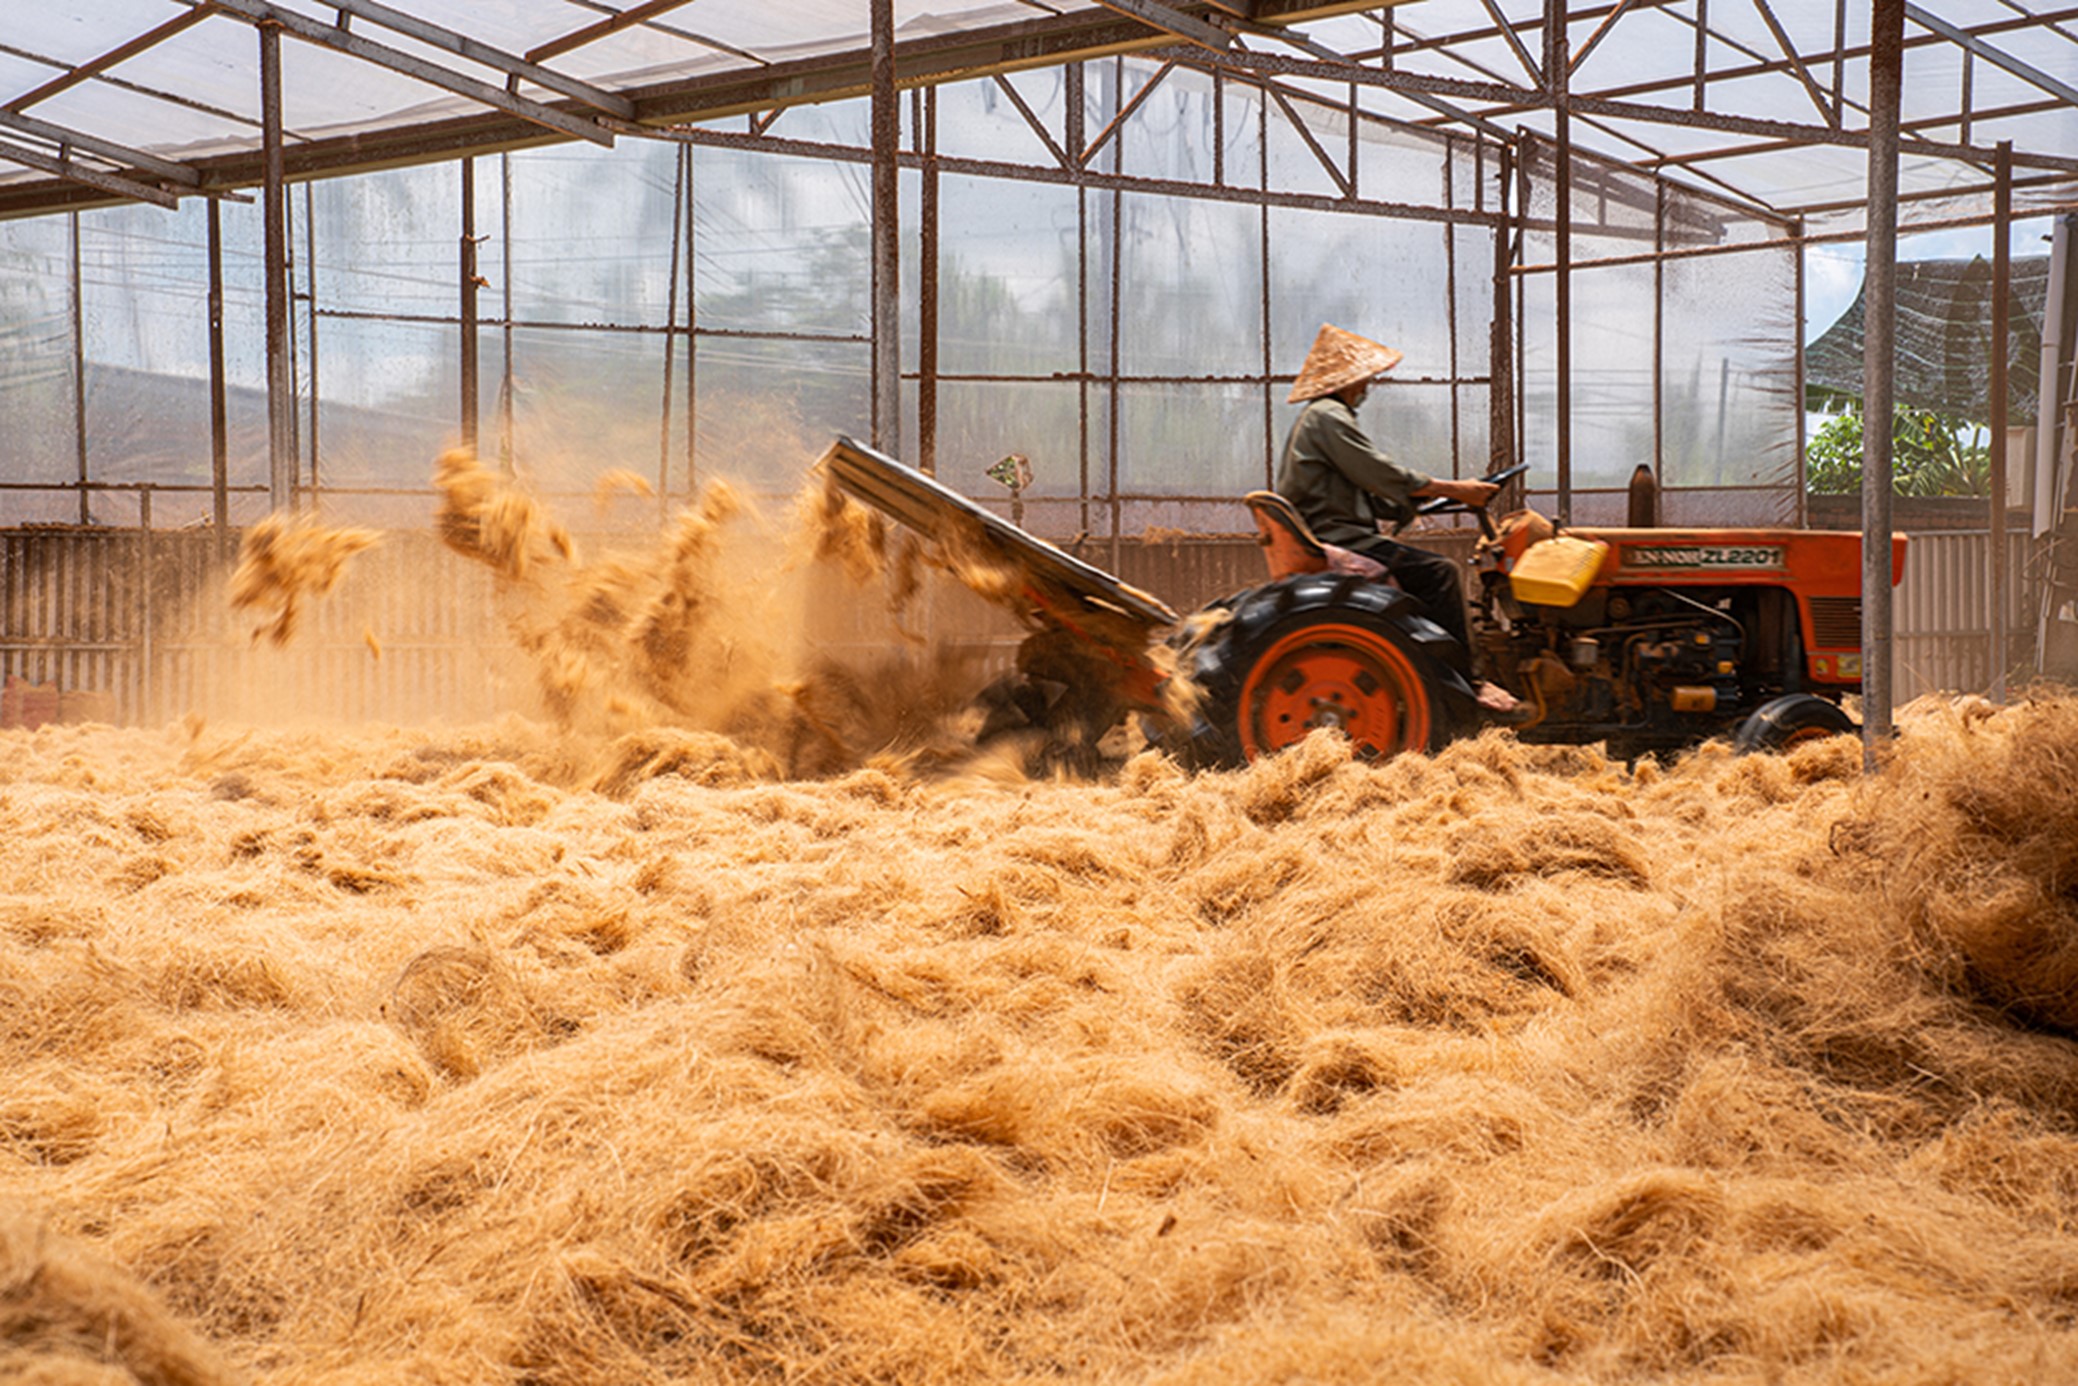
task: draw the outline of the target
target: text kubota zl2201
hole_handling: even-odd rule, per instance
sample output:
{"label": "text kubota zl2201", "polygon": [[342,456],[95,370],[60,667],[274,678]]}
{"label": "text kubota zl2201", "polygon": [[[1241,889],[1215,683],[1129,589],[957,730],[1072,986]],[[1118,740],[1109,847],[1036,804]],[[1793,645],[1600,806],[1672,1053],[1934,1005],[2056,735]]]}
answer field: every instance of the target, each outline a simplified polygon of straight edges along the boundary
{"label": "text kubota zl2201", "polygon": [[[1266,491],[1246,496],[1266,558],[1269,579],[1184,618],[1153,597],[1043,541],[895,460],[840,437],[821,463],[841,489],[942,545],[962,547],[1015,580],[992,588],[1031,632],[1018,649],[1018,677],[991,690],[988,731],[1036,727],[1056,746],[1088,748],[1129,713],[1140,712],[1164,744],[1196,766],[1232,766],[1293,744],[1320,727],[1337,728],[1367,758],[1435,748],[1489,724],[1448,635],[1365,558],[1319,544],[1287,502]],[[1855,728],[1839,701],[1860,689],[1860,535],[1782,529],[1576,528],[1558,536],[1543,518],[1523,511],[1496,526],[1483,510],[1435,500],[1424,513],[1473,510],[1481,529],[1472,602],[1470,668],[1523,701],[1508,722],[1524,741],[1605,744],[1621,757],[1672,749],[1728,733],[1741,750],[1773,749]],[[1891,581],[1901,578],[1906,540],[1893,539]],[[1190,687],[1188,697],[1167,696],[1168,667]],[[1519,466],[1488,479],[1505,482],[1526,470]]]}

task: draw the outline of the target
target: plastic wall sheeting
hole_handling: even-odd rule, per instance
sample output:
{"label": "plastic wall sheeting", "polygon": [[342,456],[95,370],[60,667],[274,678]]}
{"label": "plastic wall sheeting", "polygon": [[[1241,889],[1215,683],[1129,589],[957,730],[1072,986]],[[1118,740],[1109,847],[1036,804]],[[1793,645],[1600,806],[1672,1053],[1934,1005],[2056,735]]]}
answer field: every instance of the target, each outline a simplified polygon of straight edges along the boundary
{"label": "plastic wall sheeting", "polygon": [[[1030,521],[1045,532],[1242,531],[1238,493],[1268,483],[1293,417],[1287,386],[1323,321],[1391,342],[1406,360],[1365,407],[1365,422],[1384,447],[1423,472],[1475,476],[1491,468],[1494,319],[1494,231],[1293,202],[1301,198],[1496,211],[1504,201],[1495,146],[1348,114],[1345,92],[1286,87],[1289,108],[1248,84],[1133,58],[1084,65],[1081,112],[1092,172],[1188,182],[1201,196],[1070,186],[1007,175],[1060,167],[1073,74],[1057,68],[903,94],[902,146],[1008,169],[902,173],[903,441],[913,460],[928,429],[940,475],[967,494],[1008,504],[983,470],[1010,451],[1033,459]],[[869,105],[856,101],[785,110],[769,130],[786,148],[623,139],[613,151],[567,144],[474,161],[478,445],[556,496],[585,496],[607,468],[631,470],[676,497],[715,474],[773,493],[792,489],[835,432],[868,435],[872,400]],[[0,225],[0,403],[9,421],[0,520],[80,520],[138,524],[149,491],[155,527],[204,519],[211,511],[205,206],[192,199],[174,213],[145,207],[84,214],[66,217]],[[422,524],[432,458],[462,437],[462,169],[447,163],[294,186],[289,197],[296,474],[301,493],[340,521]],[[1670,518],[1777,519],[1794,513],[1794,262],[1780,250],[1575,272],[1572,470],[1581,519],[1612,503],[1640,460],[1659,469]],[[259,209],[223,205],[231,518],[248,522],[268,505]],[[1576,259],[1778,235],[1728,203],[1668,195],[1634,171],[1579,161],[1574,202]],[[1555,481],[1553,276],[1521,275],[1522,446],[1546,489]],[[1550,259],[1551,161],[1534,143],[1526,168],[1529,261]],[[935,376],[921,379],[926,270],[935,272]],[[922,264],[925,196],[935,196],[936,258]]]}
{"label": "plastic wall sheeting", "polygon": [[61,484],[77,476],[79,463],[76,432],[77,382],[71,366],[74,340],[69,287],[72,235],[67,219],[49,218],[35,221],[0,224],[0,386],[0,413],[7,421],[5,444],[8,480]]}
{"label": "plastic wall sheeting", "polygon": [[[149,484],[161,491],[156,523],[183,524],[210,513],[211,460],[208,367],[206,205],[190,200],[177,211],[132,206],[0,225],[0,415],[7,423],[0,445],[0,522],[64,521],[135,525],[141,516],[137,488]],[[255,483],[264,472],[265,414],[254,393],[264,382],[257,219],[236,203],[223,208],[228,425],[248,466],[232,468],[231,485]],[[112,489],[69,494],[20,488],[75,486],[82,474]]]}
{"label": "plastic wall sheeting", "polygon": [[[1573,168],[1570,297],[1570,472],[1573,518],[1580,523],[1621,523],[1627,512],[1627,483],[1638,465],[1650,466],[1659,481],[1663,522],[1688,525],[1793,524],[1800,483],[1797,441],[1803,423],[1796,356],[1798,255],[1784,246],[1683,257],[1678,251],[1780,239],[1788,229],[1735,205],[1675,189],[1622,166],[1576,157]],[[1545,504],[1555,504],[1559,449],[1557,272],[1547,269],[1522,276],[1522,394],[1524,458],[1532,463],[1529,483]],[[1556,263],[1556,185],[1552,146],[1532,141],[1524,167],[1532,229],[1526,237],[1525,261],[1540,267]],[[1658,250],[1678,253],[1652,262],[1600,265],[1586,262],[1650,255]]]}

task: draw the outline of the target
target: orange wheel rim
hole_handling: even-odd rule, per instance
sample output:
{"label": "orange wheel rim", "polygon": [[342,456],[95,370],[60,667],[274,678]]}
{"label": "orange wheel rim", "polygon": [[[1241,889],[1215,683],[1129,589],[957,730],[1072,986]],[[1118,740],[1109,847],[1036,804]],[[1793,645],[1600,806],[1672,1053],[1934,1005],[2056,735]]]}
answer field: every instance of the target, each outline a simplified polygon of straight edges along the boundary
{"label": "orange wheel rim", "polygon": [[1429,744],[1431,708],[1424,684],[1406,654],[1393,641],[1362,627],[1335,622],[1303,626],[1280,639],[1251,667],[1241,690],[1238,732],[1244,754],[1251,760],[1287,748],[1318,728],[1333,727],[1347,735],[1360,755],[1378,759]]}
{"label": "orange wheel rim", "polygon": [[1832,729],[1820,727],[1811,727],[1792,732],[1781,740],[1780,749],[1786,751],[1800,746],[1829,738],[1840,733]]}

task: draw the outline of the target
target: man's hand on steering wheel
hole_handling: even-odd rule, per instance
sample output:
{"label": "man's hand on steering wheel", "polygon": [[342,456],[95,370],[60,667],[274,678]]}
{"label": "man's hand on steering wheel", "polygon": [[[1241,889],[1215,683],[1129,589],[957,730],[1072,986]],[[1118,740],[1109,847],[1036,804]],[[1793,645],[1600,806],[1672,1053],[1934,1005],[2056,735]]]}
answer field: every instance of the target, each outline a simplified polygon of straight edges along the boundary
{"label": "man's hand on steering wheel", "polygon": [[1500,489],[1496,483],[1478,479],[1455,480],[1437,478],[1412,494],[1422,497],[1435,497],[1458,502],[1472,508],[1483,508]]}
{"label": "man's hand on steering wheel", "polygon": [[[1485,478],[1459,480],[1435,478],[1412,495],[1427,498],[1413,511],[1417,517],[1462,510],[1472,513],[1478,518],[1483,533],[1493,526],[1486,507],[1505,485],[1529,470],[1529,463],[1519,463]],[[1393,527],[1394,534],[1406,526],[1403,522]]]}

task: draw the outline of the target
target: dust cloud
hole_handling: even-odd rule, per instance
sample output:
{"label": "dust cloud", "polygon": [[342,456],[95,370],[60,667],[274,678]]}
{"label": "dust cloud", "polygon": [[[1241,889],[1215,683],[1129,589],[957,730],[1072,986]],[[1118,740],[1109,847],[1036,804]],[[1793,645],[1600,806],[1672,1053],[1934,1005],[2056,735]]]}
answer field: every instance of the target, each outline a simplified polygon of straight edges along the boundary
{"label": "dust cloud", "polygon": [[[1504,732],[1372,766],[1327,733],[1240,772],[1191,776],[1149,751],[1079,781],[999,756],[937,761],[814,685],[777,629],[733,615],[731,535],[748,535],[752,574],[812,562],[851,570],[870,602],[901,609],[930,563],[870,516],[811,493],[787,553],[726,490],[711,489],[651,553],[591,558],[537,506],[456,458],[441,532],[499,572],[510,626],[556,713],[443,728],[53,728],[5,734],[0,812],[0,1379],[67,1383],[702,1382],[1899,1382],[2078,1378],[2078,698],[1916,704],[1880,774],[1865,778],[1851,738],[1745,759],[1713,743],[1667,765],[1519,744]],[[857,707],[897,701],[868,678]]]}
{"label": "dust cloud", "polygon": [[[485,671],[474,680],[503,710],[546,720],[594,753],[623,736],[725,735],[778,778],[840,774],[870,763],[896,769],[967,761],[981,717],[973,698],[1017,639],[1013,622],[988,610],[952,580],[926,594],[927,572],[962,577],[975,593],[1001,598],[1009,583],[978,557],[929,547],[818,481],[778,508],[718,479],[647,531],[626,521],[585,539],[513,475],[460,449],[440,456],[432,474],[439,502],[427,532],[480,579],[431,553],[417,535],[393,536],[370,570],[328,607],[315,605],[378,538],[372,531],[270,519],[250,532],[231,584],[233,610],[258,614],[252,642],[288,648],[270,700],[266,668],[249,657],[226,665],[244,675],[229,686],[197,689],[192,707],[247,722],[307,719],[345,679],[367,681],[393,630],[424,647],[430,610],[480,607],[479,588],[495,611],[487,628],[435,637]],[[620,498],[655,499],[645,478],[613,469],[592,488],[597,520]],[[314,610],[333,627],[308,656],[296,644]],[[933,632],[931,618],[955,593],[968,609]],[[401,716],[443,715],[439,706],[403,709]]]}

